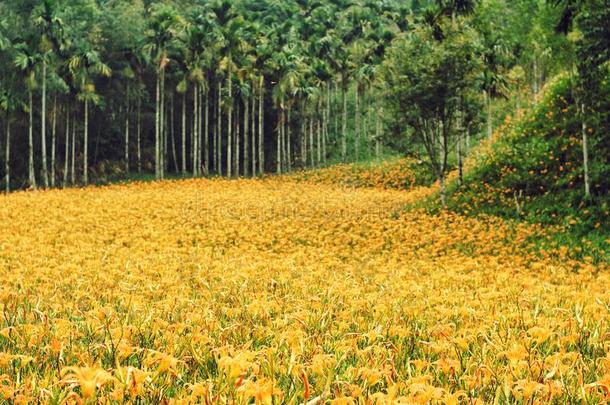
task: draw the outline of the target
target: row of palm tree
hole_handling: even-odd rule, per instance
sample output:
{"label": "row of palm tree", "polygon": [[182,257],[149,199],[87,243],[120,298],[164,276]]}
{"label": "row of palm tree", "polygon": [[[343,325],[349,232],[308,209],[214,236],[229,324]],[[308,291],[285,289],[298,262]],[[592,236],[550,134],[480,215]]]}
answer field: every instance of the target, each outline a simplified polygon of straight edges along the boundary
{"label": "row of palm tree", "polygon": [[[398,2],[339,0],[327,1],[238,1],[222,0],[181,2],[180,9],[173,1],[158,1],[146,8],[139,2],[123,2],[123,12],[134,15],[131,37],[123,43],[110,43],[114,33],[104,31],[104,19],[111,2],[91,12],[79,0],[46,0],[28,7],[15,0],[4,3],[2,55],[12,63],[3,63],[0,68],[28,90],[24,98],[18,86],[9,83],[2,88],[7,127],[22,125],[27,114],[27,186],[34,188],[74,183],[89,184],[92,142],[89,132],[92,115],[97,128],[109,114],[114,121],[121,121],[123,171],[145,170],[151,160],[156,178],[163,179],[168,171],[195,176],[214,174],[230,176],[258,175],[266,171],[286,172],[298,167],[323,165],[328,159],[356,160],[380,147],[372,140],[373,116],[379,117],[374,101],[375,67],[383,58],[384,47],[405,27],[406,6]],[[5,184],[8,188],[11,164],[7,163]],[[355,114],[348,118],[350,95]],[[63,139],[57,135],[60,127],[66,128]],[[64,165],[58,163],[62,143]],[[146,154],[148,144],[154,145],[154,153]],[[148,125],[148,119],[154,112],[154,125]],[[353,121],[353,133],[347,132]],[[11,157],[7,146],[6,161]]]}

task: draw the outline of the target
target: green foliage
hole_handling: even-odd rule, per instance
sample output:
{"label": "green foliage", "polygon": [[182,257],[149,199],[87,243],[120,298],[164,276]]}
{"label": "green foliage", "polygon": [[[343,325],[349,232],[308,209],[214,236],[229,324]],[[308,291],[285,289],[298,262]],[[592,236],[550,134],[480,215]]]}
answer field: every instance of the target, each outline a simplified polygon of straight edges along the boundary
{"label": "green foliage", "polygon": [[[575,78],[563,74],[549,84],[542,100],[532,111],[514,120],[508,119],[499,131],[499,138],[490,146],[479,151],[479,157],[474,157],[463,187],[453,185],[449,205],[450,209],[469,215],[489,214],[553,226],[560,226],[561,231],[557,231],[554,242],[562,241],[583,249],[582,237],[595,247],[589,249],[602,257],[610,227],[610,165],[608,160],[607,141],[608,121],[596,120],[590,123],[587,133],[589,140],[590,170],[592,197],[585,197],[583,177],[582,116],[573,95],[575,91]],[[606,120],[610,109],[610,100],[606,100],[603,110]],[[607,79],[603,91],[610,90]]]}

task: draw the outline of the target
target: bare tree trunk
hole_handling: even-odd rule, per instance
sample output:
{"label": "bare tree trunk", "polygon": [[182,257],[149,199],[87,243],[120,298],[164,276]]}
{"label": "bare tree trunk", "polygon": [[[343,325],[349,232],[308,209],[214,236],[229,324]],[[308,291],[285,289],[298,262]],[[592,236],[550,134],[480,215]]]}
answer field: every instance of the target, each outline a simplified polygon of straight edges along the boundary
{"label": "bare tree trunk", "polygon": [[276,131],[277,129],[276,144],[277,148],[276,155],[276,168],[277,174],[282,174],[282,140],[283,116],[282,108],[281,105],[278,109],[278,119],[277,126]]}
{"label": "bare tree trunk", "polygon": [[29,97],[29,122],[28,145],[28,180],[30,188],[36,189],[37,187],[35,174],[34,170],[33,141],[33,96],[31,88],[28,93]]}
{"label": "bare tree trunk", "polygon": [[172,92],[170,100],[170,128],[171,142],[172,156],[174,164],[175,174],[180,172],[179,168],[179,164],[177,158],[176,144],[175,127],[175,96],[173,92]]}
{"label": "bare tree trunk", "polygon": [[325,166],[327,162],[327,148],[329,136],[329,122],[330,118],[331,98],[331,90],[330,83],[327,83],[326,88],[326,96],[327,94],[326,104],[324,108],[324,114],[323,118],[324,120],[323,143],[323,152],[322,150],[323,158],[323,162]]}
{"label": "bare tree trunk", "polygon": [[582,120],[582,129],[583,167],[584,174],[585,192],[585,197],[590,197],[590,190],[589,167],[588,140],[587,133],[587,127],[585,117],[585,105],[583,102],[581,106]]}
{"label": "bare tree trunk", "polygon": [[217,157],[216,158],[217,171],[218,175],[222,175],[222,155],[221,151],[222,125],[222,83],[220,80],[218,90],[217,120],[217,132],[216,153]]}
{"label": "bare tree trunk", "polygon": [[47,158],[46,131],[46,74],[46,60],[43,55],[42,62],[42,97],[41,104],[42,102],[41,110],[41,138],[42,160],[42,172],[45,189],[49,187],[48,165]]}
{"label": "bare tree trunk", "polygon": [[51,187],[55,187],[56,179],[56,152],[57,130],[57,95],[55,95],[54,98],[53,117],[52,130],[51,161],[51,177],[50,181],[51,183]]}
{"label": "bare tree trunk", "polygon": [[249,99],[247,97],[243,99],[244,105],[243,117],[244,133],[243,137],[244,141],[243,166],[244,176],[248,177],[249,173],[249,163],[250,135],[249,131],[250,127],[249,122],[249,112],[250,114],[249,107],[250,107],[249,103]]}
{"label": "bare tree trunk", "polygon": [[300,133],[300,143],[301,147],[300,160],[302,167],[306,167],[307,163],[307,158],[308,154],[307,147],[307,137],[306,132],[307,122],[307,118],[302,111],[303,116],[301,120]]}
{"label": "bare tree trunk", "polygon": [[210,168],[209,161],[210,157],[209,146],[209,129],[210,125],[209,118],[209,107],[210,109],[208,97],[209,86],[207,92],[203,96],[204,120],[204,125],[202,133],[203,139],[203,162],[204,174],[206,177],[209,173]]}
{"label": "bare tree trunk", "polygon": [[258,159],[259,167],[259,174],[263,175],[265,167],[265,158],[264,141],[265,137],[264,128],[264,76],[261,76],[260,80],[259,107],[259,140],[258,138],[259,146],[259,161]]}
{"label": "bare tree trunk", "polygon": [[314,123],[313,110],[309,118],[309,138],[310,160],[310,165],[312,168],[315,167],[315,162],[314,135],[314,129],[313,127]]}
{"label": "bare tree trunk", "polygon": [[317,112],[317,116],[316,120],[317,128],[316,134],[317,166],[320,166],[321,162],[322,151],[321,122],[320,118],[321,110],[321,98],[318,99]]}
{"label": "bare tree trunk", "polygon": [[161,175],[160,167],[161,163],[160,136],[161,129],[160,112],[160,107],[161,103],[160,98],[160,74],[158,71],[156,79],[156,95],[155,118],[155,175],[156,179],[160,179]]}
{"label": "bare tree trunk", "polygon": [[354,139],[355,145],[355,160],[358,161],[360,160],[360,154],[361,132],[361,122],[360,99],[360,84],[358,83],[356,84],[355,99],[355,135]]}
{"label": "bare tree trunk", "polygon": [[84,124],[84,129],[83,152],[83,179],[84,185],[88,185],[88,126],[88,99],[85,99]]}
{"label": "bare tree trunk", "polygon": [[199,169],[198,150],[199,136],[198,132],[199,126],[198,120],[199,122],[199,89],[198,83],[195,83],[193,93],[193,120],[192,143],[192,169],[193,177],[199,176]]}
{"label": "bare tree trunk", "polygon": [[70,110],[69,103],[66,107],[66,119],[65,134],[64,157],[63,185],[64,189],[66,187],[68,182],[69,164],[69,156],[70,134]]}
{"label": "bare tree trunk", "polygon": [[458,183],[461,187],[464,183],[463,176],[464,173],[463,168],[462,143],[462,140],[463,136],[460,127],[460,130],[458,134],[457,147],[458,169]]}
{"label": "bare tree trunk", "polygon": [[71,162],[71,184],[74,185],[76,184],[76,133],[77,129],[75,113],[72,120],[73,124],[72,125],[72,131]]}
{"label": "bare tree trunk", "polygon": [[187,168],[186,155],[186,96],[186,91],[184,91],[182,99],[182,104],[181,137],[181,169],[183,175],[186,175]]}
{"label": "bare tree trunk", "polygon": [[342,85],[342,102],[343,106],[342,119],[342,160],[345,162],[347,159],[347,96],[347,92],[346,85]]}
{"label": "bare tree trunk", "polygon": [[161,75],[161,84],[160,107],[160,166],[159,164],[160,172],[160,179],[164,179],[165,175],[166,157],[166,128],[165,105],[165,70],[162,70]]}
{"label": "bare tree trunk", "polygon": [[377,112],[376,116],[377,120],[375,127],[375,155],[377,158],[377,160],[381,159],[381,109],[377,107]]}
{"label": "bare tree trunk", "polygon": [[250,131],[251,135],[251,175],[254,176],[256,175],[257,162],[256,145],[256,101],[254,93],[254,83],[252,83],[252,89],[253,89],[250,102],[251,102],[251,127]]}
{"label": "bare tree trunk", "polygon": [[491,98],[488,92],[484,91],[485,100],[487,117],[487,132],[488,138],[491,142],[493,135],[493,125],[492,121],[491,104]]}
{"label": "bare tree trunk", "polygon": [[292,172],[292,144],[291,121],[291,109],[290,105],[287,109],[286,131],[285,136],[286,134],[286,143],[285,141],[286,149],[286,168],[288,172]]}
{"label": "bare tree trunk", "polygon": [[10,119],[7,113],[6,132],[5,157],[5,192],[8,193],[10,192],[10,144],[11,138],[10,123]]}
{"label": "bare tree trunk", "polygon": [[[130,171],[129,158],[129,151],[130,129],[130,109],[129,100],[127,100],[126,114],[125,121],[125,138],[124,153],[125,171],[128,176]],[[129,89],[128,92],[129,94]]]}
{"label": "bare tree trunk", "polygon": [[137,167],[138,173],[141,173],[142,168],[141,163],[141,100],[138,96],[138,101],[137,122]]}
{"label": "bare tree trunk", "polygon": [[440,191],[440,196],[442,208],[445,209],[447,204],[446,203],[447,198],[446,185],[446,181],[444,171],[439,175]]}
{"label": "bare tree trunk", "polygon": [[239,178],[241,171],[240,172],[241,139],[241,132],[242,128],[240,122],[239,122],[241,106],[238,99],[235,108],[235,137],[234,170],[235,176]]}
{"label": "bare tree trunk", "polygon": [[228,120],[227,129],[227,177],[232,177],[232,167],[233,157],[232,153],[233,133],[233,121],[232,123],[233,115],[233,108],[232,87],[231,72],[229,72],[227,81],[228,85],[228,101],[229,103],[227,115]]}

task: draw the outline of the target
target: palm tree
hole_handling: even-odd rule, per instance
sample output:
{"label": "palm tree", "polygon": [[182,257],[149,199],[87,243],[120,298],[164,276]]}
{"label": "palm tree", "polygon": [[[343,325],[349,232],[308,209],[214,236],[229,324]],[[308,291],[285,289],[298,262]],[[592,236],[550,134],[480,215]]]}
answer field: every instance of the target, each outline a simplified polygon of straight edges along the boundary
{"label": "palm tree", "polygon": [[156,77],[155,118],[155,174],[157,179],[162,179],[164,176],[164,157],[163,146],[165,142],[163,138],[164,119],[165,79],[165,70],[170,61],[168,55],[168,47],[177,35],[179,26],[181,21],[176,11],[170,6],[160,3],[156,3],[151,8],[149,19],[149,26],[145,34],[146,38],[146,43],[143,49],[154,67]]}
{"label": "palm tree", "polygon": [[78,45],[69,62],[69,68],[74,80],[79,86],[78,100],[84,103],[84,118],[83,141],[83,182],[86,186],[89,180],[88,175],[88,151],[89,103],[98,104],[101,99],[96,92],[93,80],[95,75],[111,77],[111,70],[106,64],[102,62],[98,52],[90,48],[89,44],[83,42]]}
{"label": "palm tree", "polygon": [[34,164],[33,127],[33,92],[36,87],[36,69],[39,59],[39,55],[35,54],[26,44],[18,44],[16,47],[17,52],[14,63],[17,68],[24,72],[26,85],[28,92],[28,106],[27,108],[29,116],[28,141],[28,186],[36,190],[37,187]]}

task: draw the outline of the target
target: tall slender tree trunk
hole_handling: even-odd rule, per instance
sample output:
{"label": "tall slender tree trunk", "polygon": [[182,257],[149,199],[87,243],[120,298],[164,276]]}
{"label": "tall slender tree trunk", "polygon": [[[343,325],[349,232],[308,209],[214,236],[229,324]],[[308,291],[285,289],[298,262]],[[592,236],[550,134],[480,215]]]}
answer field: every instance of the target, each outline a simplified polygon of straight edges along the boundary
{"label": "tall slender tree trunk", "polygon": [[322,135],[321,137],[322,128],[320,116],[321,112],[321,98],[318,99],[317,114],[317,129],[316,134],[317,156],[317,166],[320,166],[322,159]]}
{"label": "tall slender tree trunk", "polygon": [[227,128],[227,177],[232,177],[232,165],[233,157],[232,153],[233,133],[233,121],[232,123],[233,115],[233,108],[232,85],[232,81],[230,69],[229,70],[227,81],[228,91],[228,100],[229,102],[227,116],[228,121]]}
{"label": "tall slender tree trunk", "polygon": [[356,86],[355,97],[355,136],[354,140],[355,144],[355,160],[358,161],[360,160],[360,155],[361,133],[361,122],[360,99],[360,92],[361,92],[359,82]]}
{"label": "tall slender tree trunk", "polygon": [[137,167],[138,173],[141,173],[142,168],[141,161],[141,100],[138,96],[137,117]]}
{"label": "tall slender tree trunk", "polygon": [[202,132],[203,140],[203,161],[204,175],[208,176],[210,168],[209,162],[210,158],[210,154],[209,147],[210,149],[209,138],[210,119],[209,112],[210,107],[208,98],[209,90],[209,86],[206,94],[203,94],[204,121],[204,127]]}
{"label": "tall slender tree trunk", "polygon": [[376,124],[375,145],[375,153],[378,161],[381,157],[381,145],[380,141],[382,129],[381,124],[381,110],[382,109],[378,108],[376,114]]}
{"label": "tall slender tree trunk", "polygon": [[264,76],[260,76],[259,97],[259,140],[258,138],[259,146],[259,157],[258,161],[259,165],[259,174],[263,175],[265,168],[265,157],[264,142],[265,138],[264,125],[265,116],[264,118]]}
{"label": "tall slender tree trunk", "polygon": [[343,106],[342,117],[342,133],[341,146],[342,160],[345,162],[347,159],[347,89],[345,83],[342,87],[342,102]]}
{"label": "tall slender tree trunk", "polygon": [[181,162],[182,166],[181,169],[183,175],[186,175],[187,168],[186,155],[186,91],[184,91],[182,99],[182,111],[181,134]]}
{"label": "tall slender tree trunk", "polygon": [[170,138],[171,143],[172,155],[174,166],[175,173],[180,173],[179,165],[177,157],[176,145],[175,124],[175,96],[172,91],[170,101],[170,134],[171,134]]}
{"label": "tall slender tree trunk", "polygon": [[160,179],[161,175],[160,164],[161,166],[161,152],[160,145],[161,141],[160,136],[161,129],[160,110],[161,101],[160,100],[160,72],[157,72],[156,83],[156,94],[155,117],[155,175],[156,179]]}
{"label": "tall slender tree trunk", "polygon": [[303,116],[301,120],[300,133],[300,146],[301,144],[300,162],[302,167],[306,167],[307,163],[308,150],[307,149],[307,137],[306,132],[307,122],[307,118],[306,114],[302,111]]}
{"label": "tall slender tree trunk", "polygon": [[222,176],[222,146],[221,142],[222,136],[222,81],[219,81],[218,89],[217,116],[217,131],[216,154],[216,158],[217,174]]}
{"label": "tall slender tree trunk", "polygon": [[28,178],[29,186],[34,189],[37,188],[34,165],[33,137],[33,94],[31,89],[28,93],[29,97],[29,122],[28,145]]}
{"label": "tall slender tree trunk", "polygon": [[315,152],[314,145],[314,129],[313,127],[314,125],[313,108],[309,118],[309,138],[310,160],[310,167],[315,167],[315,160],[314,156]]}
{"label": "tall slender tree trunk", "polygon": [[46,131],[46,74],[46,60],[43,56],[42,61],[42,81],[41,120],[41,138],[42,160],[42,172],[45,189],[49,187],[48,165],[47,158]]}
{"label": "tall slender tree trunk", "polygon": [[51,143],[52,141],[51,150],[51,176],[50,180],[51,184],[51,187],[55,187],[56,181],[56,153],[57,131],[57,95],[55,95],[54,98],[53,115],[52,132],[52,136]]}
{"label": "tall slender tree trunk", "polygon": [[234,172],[236,177],[239,177],[241,172],[240,171],[241,139],[241,134],[240,115],[240,111],[241,107],[238,99],[235,108],[235,140],[234,144],[235,148],[234,159]]}
{"label": "tall slender tree trunk", "polygon": [[76,184],[76,133],[77,129],[75,113],[74,113],[72,121],[72,135],[71,158],[71,184],[74,185]]}
{"label": "tall slender tree trunk", "polygon": [[590,190],[589,167],[588,139],[587,134],[587,126],[585,118],[585,104],[583,103],[581,104],[582,124],[582,129],[583,167],[584,174],[585,194],[586,198],[590,196]]}
{"label": "tall slender tree trunk", "polygon": [[277,133],[276,140],[276,170],[277,174],[282,174],[282,135],[283,129],[282,131],[283,126],[282,117],[282,109],[281,105],[278,109],[277,127],[276,129]]}
{"label": "tall slender tree trunk", "polygon": [[493,126],[491,108],[491,98],[489,92],[485,91],[484,91],[487,119],[487,132],[488,138],[491,142],[493,135]]}
{"label": "tall slender tree trunk", "polygon": [[250,124],[249,120],[250,108],[249,100],[246,96],[243,101],[244,105],[243,114],[243,119],[244,131],[243,138],[244,142],[243,161],[243,172],[245,177],[249,177],[249,169],[250,163],[249,159],[250,147]]}
{"label": "tall slender tree trunk", "polygon": [[290,172],[292,171],[292,133],[291,129],[292,121],[292,107],[289,106],[287,110],[286,133],[286,147],[287,145],[286,155],[287,171]]}
{"label": "tall slender tree trunk", "polygon": [[84,185],[88,185],[88,125],[88,118],[89,120],[88,111],[88,99],[85,99],[84,114],[84,128],[83,151],[83,181]]}
{"label": "tall slender tree trunk", "polygon": [[[130,171],[129,154],[130,130],[130,109],[129,100],[127,100],[126,114],[125,121],[125,136],[124,155],[125,171],[128,175]],[[128,92],[129,94],[129,89]]]}
{"label": "tall slender tree trunk", "polygon": [[7,112],[6,127],[6,133],[5,156],[5,192],[8,193],[10,192],[10,147],[11,137],[10,122],[10,118]]}
{"label": "tall slender tree trunk", "polygon": [[256,101],[254,93],[254,82],[252,88],[253,89],[251,97],[251,131],[250,129],[251,137],[251,175],[254,176],[256,175],[257,162],[256,147]]}
{"label": "tall slender tree trunk", "polygon": [[68,184],[69,162],[69,157],[70,135],[70,107],[68,103],[66,106],[65,138],[64,153],[64,163],[63,178],[63,182],[62,186],[65,188]]}
{"label": "tall slender tree trunk", "polygon": [[162,70],[161,75],[161,84],[160,107],[160,178],[163,179],[165,178],[165,170],[167,161],[166,156],[166,127],[165,104],[165,70]]}
{"label": "tall slender tree trunk", "polygon": [[199,84],[195,82],[195,87],[193,90],[193,135],[192,133],[193,140],[192,155],[193,165],[193,177],[199,176],[199,158],[197,152],[199,149]]}

